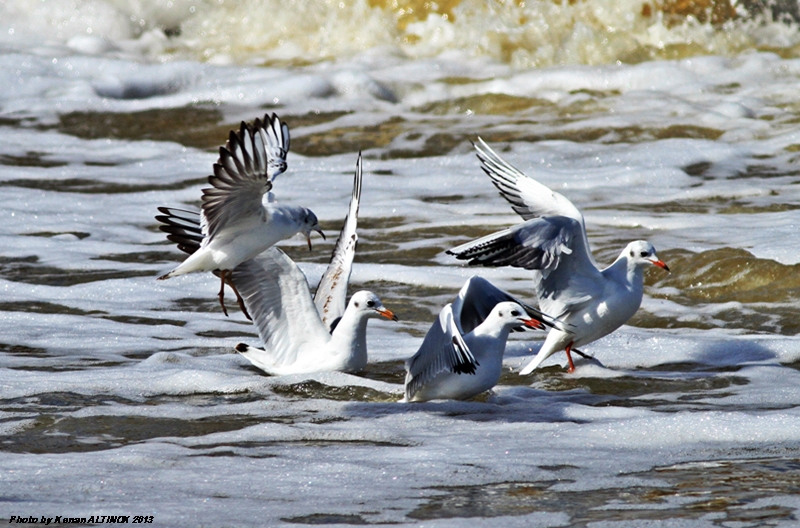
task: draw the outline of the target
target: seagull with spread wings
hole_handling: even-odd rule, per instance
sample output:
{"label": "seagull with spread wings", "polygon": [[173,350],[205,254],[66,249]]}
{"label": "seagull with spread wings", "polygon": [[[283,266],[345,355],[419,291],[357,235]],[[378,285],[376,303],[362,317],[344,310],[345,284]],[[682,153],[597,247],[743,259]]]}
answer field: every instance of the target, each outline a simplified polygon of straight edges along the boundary
{"label": "seagull with spread wings", "polygon": [[629,243],[611,265],[600,271],[591,253],[582,213],[572,202],[516,169],[494,152],[486,143],[479,139],[479,144],[475,146],[483,170],[524,222],[449,250],[450,254],[473,265],[490,267],[511,266],[534,270],[535,289],[541,311],[562,322],[564,326],[552,328],[536,357],[519,373],[523,375],[531,372],[550,356],[561,349],[566,351],[570,372],[575,371],[571,352],[581,353],[576,348],[601,338],[623,325],[640,307],[643,296],[643,274],[645,268],[653,265],[669,271],[668,266],[659,259],[652,244],[642,240]]}
{"label": "seagull with spread wings", "polygon": [[[286,170],[286,158],[289,146],[289,130],[276,114],[264,116],[264,122],[257,118],[252,126],[242,121],[239,131],[232,130],[225,146],[220,148],[218,161],[214,165],[214,174],[209,177],[210,188],[203,189],[200,223],[202,238],[199,248],[177,267],[158,279],[163,280],[187,273],[218,270],[220,278],[219,302],[226,316],[227,312],[224,302],[224,289],[227,277],[235,267],[259,254],[276,243],[299,233],[304,233],[311,249],[310,232],[317,231],[324,237],[314,213],[306,208],[263,201],[264,194],[271,190],[276,177]],[[162,223],[161,229],[169,234],[168,238],[175,241],[174,236],[179,237],[186,216],[191,217],[195,213],[172,208],[158,208],[164,214],[155,217]],[[249,319],[241,297],[235,285],[231,284],[240,307]]]}
{"label": "seagull with spread wings", "polygon": [[[235,349],[256,366],[268,373],[277,375],[323,371],[357,372],[367,364],[366,328],[368,319],[381,317],[397,321],[396,316],[386,308],[374,293],[367,291],[358,291],[347,304],[347,290],[358,239],[356,230],[362,183],[362,162],[359,153],[349,210],[332,255],[331,260],[312,299],[306,277],[295,263],[278,248],[269,248],[259,256],[241,263],[225,279],[242,294],[243,301],[253,320],[264,347],[260,349],[240,342]],[[183,213],[181,219],[174,222],[182,227],[176,229],[173,239],[183,251],[190,252],[199,249],[202,238],[199,217],[195,215],[194,221]]]}

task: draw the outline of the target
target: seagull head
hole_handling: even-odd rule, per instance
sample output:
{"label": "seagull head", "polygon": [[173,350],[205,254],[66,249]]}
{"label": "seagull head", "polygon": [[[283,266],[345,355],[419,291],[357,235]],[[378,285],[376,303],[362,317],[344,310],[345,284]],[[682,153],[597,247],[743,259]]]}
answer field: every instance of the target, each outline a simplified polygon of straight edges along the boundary
{"label": "seagull head", "polygon": [[522,326],[530,328],[545,329],[544,325],[539,321],[530,317],[525,309],[519,304],[515,302],[500,302],[492,310],[489,317],[497,318],[498,324],[504,327],[515,328]]}
{"label": "seagull head", "polygon": [[301,232],[305,235],[308,245],[310,251],[312,248],[311,240],[310,236],[312,231],[316,231],[322,236],[323,240],[327,240],[319,224],[316,215],[311,210],[303,208],[304,215],[301,224]]}
{"label": "seagull head", "polygon": [[660,260],[657,255],[654,246],[648,242],[644,241],[634,241],[627,246],[623,253],[634,265],[645,265],[650,264],[661,268],[669,272],[669,268],[666,263]]}
{"label": "seagull head", "polygon": [[394,321],[398,321],[398,319],[392,311],[384,307],[377,295],[369,291],[362,290],[354,294],[350,299],[349,306],[357,312],[367,317],[382,317]]}

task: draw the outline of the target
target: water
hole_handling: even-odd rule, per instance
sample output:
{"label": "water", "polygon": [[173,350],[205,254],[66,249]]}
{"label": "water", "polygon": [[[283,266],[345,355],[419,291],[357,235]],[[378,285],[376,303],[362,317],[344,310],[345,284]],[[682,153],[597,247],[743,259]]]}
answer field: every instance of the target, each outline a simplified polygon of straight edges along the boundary
{"label": "water", "polygon": [[[16,0],[0,4],[0,320],[0,520],[16,516],[153,515],[158,526],[258,526],[280,524],[369,524],[549,526],[792,526],[800,522],[800,377],[798,235],[800,124],[798,34],[791,5],[759,10],[757,3],[655,4],[636,2],[298,2],[42,3]],[[365,170],[359,246],[350,289],[373,289],[402,321],[371,321],[368,335],[371,363],[360,376],[332,373],[268,378],[232,351],[236,342],[259,343],[251,325],[232,305],[229,319],[218,310],[216,278],[209,274],[154,281],[182,257],[157,228],[156,206],[195,206],[229,128],[274,110],[293,131],[288,173],[275,184],[279,200],[311,207],[328,235],[337,232],[348,207],[357,150],[364,150]],[[515,335],[508,349],[499,386],[472,401],[401,405],[403,360],[412,355],[441,306],[476,272],[525,299],[532,300],[527,271],[512,269],[474,270],[445,255],[445,249],[519,221],[480,169],[469,142],[480,136],[520,169],[567,196],[584,211],[596,259],[606,265],[630,239],[649,239],[673,272],[648,271],[645,301],[629,325],[584,349],[601,363],[578,360],[576,374],[565,374],[563,355],[555,355],[529,377],[516,374],[543,342],[538,332]],[[320,278],[334,241],[316,239],[313,253],[299,237],[282,245],[314,282]]]}

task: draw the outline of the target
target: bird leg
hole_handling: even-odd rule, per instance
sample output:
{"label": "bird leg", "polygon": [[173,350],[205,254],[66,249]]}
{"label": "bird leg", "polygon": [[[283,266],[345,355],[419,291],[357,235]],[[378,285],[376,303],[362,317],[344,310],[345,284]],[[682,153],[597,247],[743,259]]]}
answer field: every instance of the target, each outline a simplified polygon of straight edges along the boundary
{"label": "bird leg", "polygon": [[219,301],[223,311],[226,317],[228,316],[227,310],[224,303],[224,290],[225,282],[226,270],[220,270],[221,286],[218,295]]}
{"label": "bird leg", "polygon": [[246,317],[247,319],[252,321],[252,318],[246,308],[242,297],[235,286],[230,279],[232,275],[232,271],[226,270],[219,270],[219,274],[221,279],[221,287],[218,295],[221,307],[226,317],[229,315],[224,304],[224,287],[226,283],[226,276],[227,278],[227,283],[233,290],[236,295],[237,302],[242,312]]}
{"label": "bird leg", "polygon": [[239,305],[240,309],[247,319],[252,321],[252,318],[246,308],[242,297],[233,283],[229,281],[229,284],[233,290],[236,295],[238,305]]}
{"label": "bird leg", "polygon": [[574,343],[575,342],[570,342],[567,346],[565,350],[567,355],[568,363],[568,368],[567,372],[571,374],[575,371],[575,367],[571,354],[571,350]]}

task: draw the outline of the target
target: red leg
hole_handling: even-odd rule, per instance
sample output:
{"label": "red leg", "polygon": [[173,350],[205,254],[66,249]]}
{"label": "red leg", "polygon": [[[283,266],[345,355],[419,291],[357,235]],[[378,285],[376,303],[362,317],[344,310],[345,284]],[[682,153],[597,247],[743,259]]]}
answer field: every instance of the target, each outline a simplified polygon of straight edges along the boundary
{"label": "red leg", "polygon": [[225,282],[226,270],[221,270],[220,274],[221,280],[221,285],[220,290],[218,294],[219,301],[223,311],[223,312],[227,318],[228,314],[224,302],[224,290]]}
{"label": "red leg", "polygon": [[252,321],[252,318],[246,308],[243,299],[235,286],[231,281],[229,284],[233,290],[236,295],[238,305],[239,305],[240,309],[247,319]]}
{"label": "red leg", "polygon": [[572,342],[568,344],[565,351],[566,351],[568,362],[568,373],[572,374],[575,370],[575,368],[571,354],[571,349],[574,343],[575,342]]}

